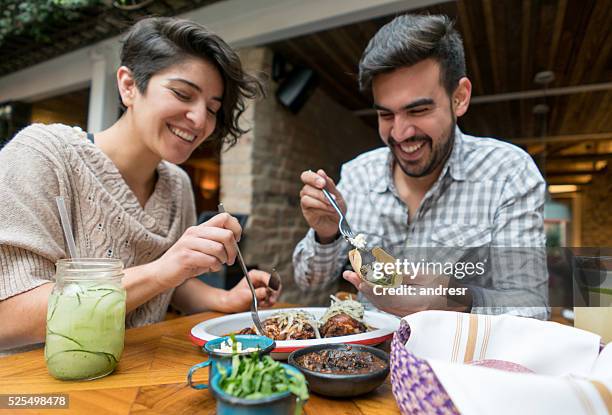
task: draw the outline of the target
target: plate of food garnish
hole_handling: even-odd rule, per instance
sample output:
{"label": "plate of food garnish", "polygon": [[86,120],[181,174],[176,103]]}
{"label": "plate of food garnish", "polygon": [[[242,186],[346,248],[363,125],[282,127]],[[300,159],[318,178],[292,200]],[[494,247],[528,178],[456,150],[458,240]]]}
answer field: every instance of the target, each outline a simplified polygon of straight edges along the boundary
{"label": "plate of food garnish", "polygon": [[[275,339],[276,347],[271,354],[274,359],[285,360],[291,352],[313,345],[342,343],[372,345],[377,345],[392,337],[393,333],[398,329],[400,320],[395,316],[383,312],[365,310],[362,304],[351,298],[344,300],[331,296],[331,307],[303,307],[263,310],[259,312],[265,336]],[[214,339],[232,334],[256,334],[249,311],[220,317],[202,322],[192,328],[190,336],[194,343],[201,346]]]}

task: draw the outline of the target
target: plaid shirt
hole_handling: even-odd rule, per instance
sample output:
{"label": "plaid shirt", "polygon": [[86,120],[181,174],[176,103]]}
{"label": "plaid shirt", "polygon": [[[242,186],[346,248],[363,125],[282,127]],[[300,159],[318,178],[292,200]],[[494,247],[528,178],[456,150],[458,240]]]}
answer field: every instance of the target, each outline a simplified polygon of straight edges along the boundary
{"label": "plaid shirt", "polygon": [[[547,318],[547,286],[548,278],[545,259],[545,238],[543,222],[543,209],[545,198],[545,182],[530,156],[516,146],[490,138],[474,137],[464,134],[457,128],[453,149],[438,179],[424,197],[413,217],[409,216],[408,208],[398,195],[392,177],[393,157],[387,146],[368,152],[343,165],[338,188],[347,203],[347,218],[354,232],[365,234],[368,246],[381,246],[399,258],[413,257],[428,247],[436,258],[456,262],[474,254],[473,247],[486,248],[478,249],[487,265],[487,274],[463,282],[471,288],[473,299],[472,312],[494,314],[506,313],[541,318]],[[338,278],[346,262],[350,246],[342,237],[324,246],[316,241],[314,230],[310,229],[294,250],[293,259],[295,280],[302,289],[325,286]]]}

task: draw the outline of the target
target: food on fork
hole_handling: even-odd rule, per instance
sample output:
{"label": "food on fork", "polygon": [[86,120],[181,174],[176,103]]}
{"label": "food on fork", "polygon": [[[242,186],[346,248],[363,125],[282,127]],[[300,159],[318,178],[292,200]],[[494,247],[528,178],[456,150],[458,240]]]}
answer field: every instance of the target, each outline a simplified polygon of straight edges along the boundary
{"label": "food on fork", "polygon": [[361,233],[353,238],[348,238],[350,243],[356,248],[358,249],[362,249],[362,250],[366,248],[366,242],[365,235]]}

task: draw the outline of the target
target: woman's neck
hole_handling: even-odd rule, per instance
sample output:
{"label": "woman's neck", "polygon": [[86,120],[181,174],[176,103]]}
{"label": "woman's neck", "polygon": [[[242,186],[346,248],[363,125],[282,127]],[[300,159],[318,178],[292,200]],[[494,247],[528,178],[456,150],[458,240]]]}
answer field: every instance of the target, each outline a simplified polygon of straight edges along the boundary
{"label": "woman's neck", "polygon": [[153,192],[157,178],[156,169],[161,159],[146,146],[131,122],[127,113],[108,129],[95,134],[95,144],[112,160],[128,186],[136,196],[143,207]]}

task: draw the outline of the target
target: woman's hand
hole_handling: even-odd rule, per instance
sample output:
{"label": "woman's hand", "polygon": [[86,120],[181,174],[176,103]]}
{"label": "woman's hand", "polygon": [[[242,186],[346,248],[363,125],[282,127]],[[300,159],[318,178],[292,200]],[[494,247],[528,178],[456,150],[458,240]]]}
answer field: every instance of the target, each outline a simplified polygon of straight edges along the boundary
{"label": "woman's hand", "polygon": [[233,265],[236,255],[235,244],[240,238],[242,230],[236,218],[226,213],[222,213],[215,216],[208,221],[196,226],[188,228],[177,242],[158,259],[149,264],[153,266],[158,282],[166,289],[174,288],[183,283],[186,279],[208,272],[220,271],[222,264]]}
{"label": "woman's hand", "polygon": [[[276,292],[267,286],[270,278],[270,274],[260,270],[251,270],[248,274],[254,286],[259,307],[270,307],[276,303],[282,291],[282,284]],[[228,312],[240,312],[249,310],[252,302],[252,296],[246,278],[243,278],[238,284],[226,293],[223,303],[223,311]]]}

